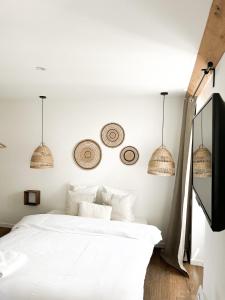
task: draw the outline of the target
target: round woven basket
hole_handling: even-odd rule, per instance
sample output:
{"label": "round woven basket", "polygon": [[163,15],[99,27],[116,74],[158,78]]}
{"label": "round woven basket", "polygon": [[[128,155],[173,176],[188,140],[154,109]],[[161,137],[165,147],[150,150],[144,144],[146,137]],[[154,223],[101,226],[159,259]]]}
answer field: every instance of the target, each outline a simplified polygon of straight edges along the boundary
{"label": "round woven basket", "polygon": [[49,148],[45,145],[39,145],[34,151],[31,159],[30,168],[39,169],[52,168],[54,165],[53,157],[51,152]]}
{"label": "round woven basket", "polygon": [[212,175],[211,152],[210,154],[210,152],[207,148],[202,145],[200,145],[198,149],[194,152],[193,157],[193,176],[198,177],[202,177],[200,178],[207,177],[211,177]]}
{"label": "round woven basket", "polygon": [[123,163],[127,165],[133,165],[138,161],[139,157],[139,153],[137,149],[135,147],[131,146],[127,146],[122,149],[120,153],[120,158]]}
{"label": "round woven basket", "polygon": [[88,139],[80,141],[75,147],[74,152],[74,159],[78,166],[82,168],[83,169],[93,169],[98,166],[101,160],[102,152],[101,154],[101,149],[98,143],[93,140],[89,139]]}
{"label": "round woven basket", "polygon": [[101,139],[105,146],[110,147],[112,148],[117,147],[123,143],[125,136],[124,128],[123,130],[122,126],[116,123],[109,123],[104,126],[101,131]]}
{"label": "round woven basket", "polygon": [[153,175],[164,176],[171,176],[175,175],[175,163],[170,152],[166,148],[165,146],[161,146],[154,151],[148,165],[148,173]]}

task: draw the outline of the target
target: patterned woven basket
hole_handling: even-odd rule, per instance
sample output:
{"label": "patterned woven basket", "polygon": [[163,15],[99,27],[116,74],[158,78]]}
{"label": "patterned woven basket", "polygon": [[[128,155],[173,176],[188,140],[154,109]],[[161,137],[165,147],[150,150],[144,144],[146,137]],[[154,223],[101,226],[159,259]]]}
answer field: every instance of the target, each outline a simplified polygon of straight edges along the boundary
{"label": "patterned woven basket", "polygon": [[212,175],[211,158],[211,154],[209,150],[205,147],[202,145],[200,145],[198,149],[194,152],[193,157],[193,176],[198,177],[204,178],[205,177],[211,177]]}
{"label": "patterned woven basket", "polygon": [[86,139],[81,141],[75,146],[74,153],[74,159],[78,166],[82,168],[83,169],[89,169],[89,170],[93,169],[98,166],[101,160],[102,154],[101,149],[98,143],[93,140],[89,139]]}
{"label": "patterned woven basket", "polygon": [[31,159],[30,168],[40,169],[51,168],[54,166],[54,163],[52,154],[49,148],[45,145],[39,145],[34,151]]}
{"label": "patterned woven basket", "polygon": [[105,146],[113,148],[117,147],[123,143],[125,137],[125,133],[124,130],[121,125],[120,125],[116,123],[108,123],[102,128],[101,133],[101,139]]}
{"label": "patterned woven basket", "polygon": [[153,175],[164,176],[171,176],[175,175],[175,163],[170,152],[166,148],[165,146],[161,146],[154,151],[148,165],[148,173]]}

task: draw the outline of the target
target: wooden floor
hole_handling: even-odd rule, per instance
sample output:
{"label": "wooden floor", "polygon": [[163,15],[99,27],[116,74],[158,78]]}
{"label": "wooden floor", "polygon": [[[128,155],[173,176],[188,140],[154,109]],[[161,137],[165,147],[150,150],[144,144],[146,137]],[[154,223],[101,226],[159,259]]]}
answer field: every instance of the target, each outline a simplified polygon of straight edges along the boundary
{"label": "wooden floor", "polygon": [[190,264],[185,264],[185,268],[189,271],[190,278],[186,278],[174,269],[168,265],[160,258],[159,251],[155,251],[153,255],[146,275],[145,284],[145,293],[144,300],[196,300],[196,296],[199,285],[202,284],[203,268],[189,265]]}

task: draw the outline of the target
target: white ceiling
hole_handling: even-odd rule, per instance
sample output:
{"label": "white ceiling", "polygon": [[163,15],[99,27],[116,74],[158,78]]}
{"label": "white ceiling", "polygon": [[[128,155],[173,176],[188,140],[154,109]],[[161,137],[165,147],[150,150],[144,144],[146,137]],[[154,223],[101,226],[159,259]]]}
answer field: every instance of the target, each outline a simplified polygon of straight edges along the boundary
{"label": "white ceiling", "polygon": [[[173,94],[183,94],[187,88],[212,1],[208,0],[18,0],[0,0],[0,97],[19,97],[28,91],[35,96],[42,91],[49,93],[52,89],[62,95],[72,93],[81,96],[88,94],[93,95],[112,95],[116,94],[137,95],[146,95],[157,94],[163,90],[167,90]],[[35,71],[34,66],[43,66],[47,68],[47,72]]]}

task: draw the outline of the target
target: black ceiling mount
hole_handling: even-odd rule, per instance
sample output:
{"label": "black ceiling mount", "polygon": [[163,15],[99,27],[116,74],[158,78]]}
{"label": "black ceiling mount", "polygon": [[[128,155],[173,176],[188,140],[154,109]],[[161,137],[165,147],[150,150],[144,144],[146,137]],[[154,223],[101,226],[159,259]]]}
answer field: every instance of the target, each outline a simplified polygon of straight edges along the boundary
{"label": "black ceiling mount", "polygon": [[169,94],[167,93],[169,92],[161,92],[160,94],[164,96]]}
{"label": "black ceiling mount", "polygon": [[46,99],[46,96],[39,96],[39,98],[43,100]]}
{"label": "black ceiling mount", "polygon": [[213,62],[209,61],[207,65],[207,68],[201,70],[205,73],[203,74],[206,75],[210,73],[211,70],[213,73],[213,87],[215,87],[215,68]]}
{"label": "black ceiling mount", "polygon": [[209,61],[207,64],[207,68],[203,69],[201,69],[204,73],[197,87],[194,92],[193,96],[191,97],[194,98],[196,96],[197,92],[201,85],[206,75],[209,74],[210,71],[214,72],[213,73],[213,87],[215,87],[215,68],[213,62]]}

